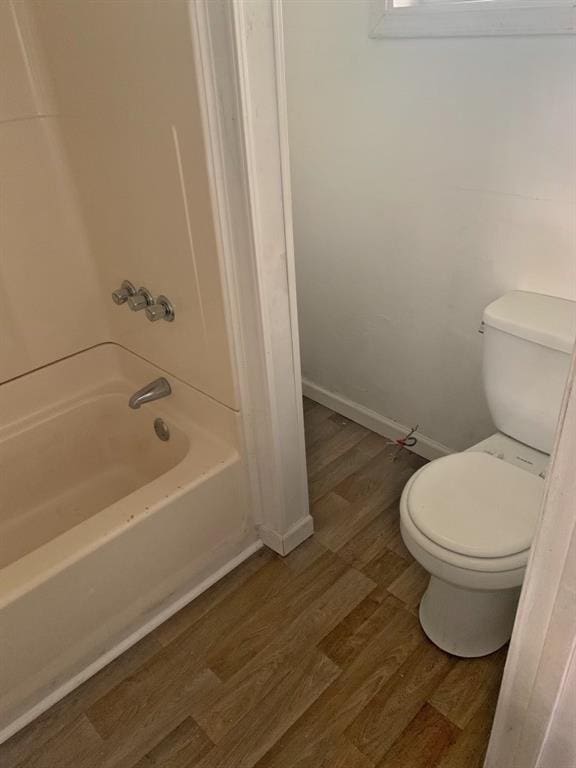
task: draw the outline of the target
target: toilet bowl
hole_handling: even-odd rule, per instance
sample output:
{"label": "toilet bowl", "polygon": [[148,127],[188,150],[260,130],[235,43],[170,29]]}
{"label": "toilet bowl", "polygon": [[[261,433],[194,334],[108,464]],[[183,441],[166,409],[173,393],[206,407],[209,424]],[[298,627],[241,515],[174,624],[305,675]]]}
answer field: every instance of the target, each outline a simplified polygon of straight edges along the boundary
{"label": "toilet bowl", "polygon": [[434,461],[421,469],[409,481],[402,494],[400,508],[402,537],[411,554],[432,576],[420,606],[420,622],[427,636],[442,649],[457,656],[474,657],[492,653],[506,643],[510,636],[530,548],[542,501],[544,482],[542,478],[482,451],[471,450]]}

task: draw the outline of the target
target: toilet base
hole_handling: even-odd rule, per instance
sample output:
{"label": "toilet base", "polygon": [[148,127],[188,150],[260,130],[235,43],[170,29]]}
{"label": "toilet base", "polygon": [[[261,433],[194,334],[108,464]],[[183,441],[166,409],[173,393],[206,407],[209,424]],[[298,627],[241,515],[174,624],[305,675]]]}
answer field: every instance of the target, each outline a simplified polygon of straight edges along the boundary
{"label": "toilet base", "polygon": [[452,585],[432,576],[428,587],[421,601],[419,615],[422,628],[431,641],[441,649],[456,656],[470,658],[487,655],[497,650],[509,641],[511,635],[521,588],[519,587],[493,591],[483,591],[471,590]]}

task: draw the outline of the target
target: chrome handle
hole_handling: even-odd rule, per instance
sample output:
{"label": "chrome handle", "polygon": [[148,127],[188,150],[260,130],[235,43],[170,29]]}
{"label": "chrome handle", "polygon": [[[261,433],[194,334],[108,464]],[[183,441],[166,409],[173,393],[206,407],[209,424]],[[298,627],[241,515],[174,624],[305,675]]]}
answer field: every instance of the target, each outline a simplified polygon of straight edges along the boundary
{"label": "chrome handle", "polygon": [[136,289],[132,283],[125,279],[122,283],[120,288],[113,291],[111,295],[113,300],[115,304],[120,306],[128,301],[128,299],[136,294]]}
{"label": "chrome handle", "polygon": [[157,297],[154,303],[146,307],[146,316],[151,322],[155,322],[159,320],[165,320],[171,323],[175,318],[175,312],[173,306],[167,297],[161,295]]}
{"label": "chrome handle", "polygon": [[128,302],[129,306],[132,311],[140,311],[154,304],[154,299],[151,293],[145,288],[141,287],[134,295],[128,298]]}

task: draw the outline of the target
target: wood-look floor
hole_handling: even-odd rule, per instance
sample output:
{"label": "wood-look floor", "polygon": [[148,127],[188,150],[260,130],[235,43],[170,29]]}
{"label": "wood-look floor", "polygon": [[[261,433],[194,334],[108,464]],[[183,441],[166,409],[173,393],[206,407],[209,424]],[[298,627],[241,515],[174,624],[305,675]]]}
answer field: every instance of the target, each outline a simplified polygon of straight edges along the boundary
{"label": "wood-look floor", "polygon": [[459,660],[440,651],[422,635],[416,610],[427,578],[403,546],[398,527],[398,499],[404,483],[423,462],[404,450],[399,456],[392,443],[308,400],[305,405],[311,499],[317,534],[283,560],[264,549],[1,747],[1,768],[356,768],[480,768],[490,729],[505,653],[477,660]]}

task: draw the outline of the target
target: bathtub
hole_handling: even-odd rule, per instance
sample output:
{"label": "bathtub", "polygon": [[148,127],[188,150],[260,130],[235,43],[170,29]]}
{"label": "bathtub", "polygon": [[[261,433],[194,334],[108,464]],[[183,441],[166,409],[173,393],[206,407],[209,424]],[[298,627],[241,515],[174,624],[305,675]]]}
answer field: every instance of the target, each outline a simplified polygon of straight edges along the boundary
{"label": "bathtub", "polygon": [[[260,546],[248,511],[244,469],[239,458],[238,414],[115,344],[104,344],[0,386],[0,741],[5,739],[148,632]],[[128,408],[129,394],[163,374],[172,385],[172,396],[132,410]],[[160,439],[155,428],[155,420],[162,419],[160,434],[169,433],[169,440]]]}

